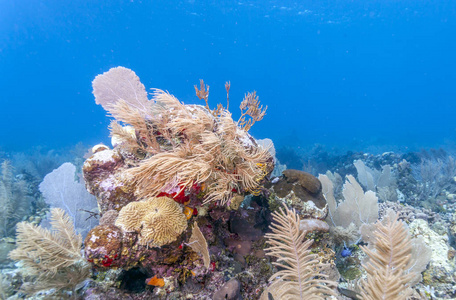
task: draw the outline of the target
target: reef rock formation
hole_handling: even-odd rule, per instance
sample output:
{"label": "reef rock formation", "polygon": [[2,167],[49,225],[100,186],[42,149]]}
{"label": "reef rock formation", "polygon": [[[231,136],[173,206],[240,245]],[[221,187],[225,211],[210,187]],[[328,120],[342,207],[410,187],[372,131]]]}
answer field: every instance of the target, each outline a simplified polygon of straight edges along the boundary
{"label": "reef rock formation", "polygon": [[[114,119],[110,126],[113,150],[103,144],[93,148],[93,155],[86,160],[83,166],[83,173],[88,191],[96,196],[102,219],[101,224],[90,231],[85,240],[85,254],[87,259],[99,268],[119,267],[126,270],[139,267],[150,276],[158,278],[173,276],[184,281],[189,276],[199,276],[215,266],[208,266],[210,260],[206,253],[204,263],[200,256],[192,250],[191,228],[197,226],[197,220],[205,239],[215,242],[210,211],[215,210],[215,214],[230,214],[229,210],[237,210],[246,194],[260,195],[262,188],[262,183],[274,168],[273,158],[266,147],[259,145],[248,131],[255,122],[262,119],[266,111],[259,103],[256,93],[248,93],[241,104],[241,117],[237,122],[233,120],[229,111],[221,105],[212,110],[208,104],[209,88],[201,81],[200,87],[195,87],[196,94],[206,105],[185,105],[168,93],[155,89],[150,100],[144,86],[134,72],[121,66],[96,77],[93,83],[95,99]],[[227,101],[230,86],[226,83]],[[199,252],[209,253],[207,248]]]}
{"label": "reef rock formation", "polygon": [[323,195],[321,182],[316,177],[309,173],[302,171],[289,169],[284,171],[283,172],[283,176],[275,183],[271,185],[271,190],[280,202],[284,202],[296,209],[302,218],[314,218],[324,220],[327,214],[326,201]]}

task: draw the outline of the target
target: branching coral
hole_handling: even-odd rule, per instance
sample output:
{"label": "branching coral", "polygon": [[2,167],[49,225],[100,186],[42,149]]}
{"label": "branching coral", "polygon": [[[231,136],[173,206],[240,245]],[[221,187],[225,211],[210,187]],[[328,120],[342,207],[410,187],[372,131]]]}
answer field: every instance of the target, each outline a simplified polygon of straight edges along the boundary
{"label": "branching coral", "polygon": [[122,208],[116,221],[115,225],[127,232],[131,232],[135,231],[140,233],[139,238],[139,243],[143,245],[149,245],[155,247],[159,247],[170,243],[176,240],[179,235],[187,228],[187,218],[183,212],[181,206],[172,199],[165,197],[151,198],[144,201],[136,202],[132,202]]}
{"label": "branching coral", "polygon": [[[262,120],[267,110],[267,106],[263,109],[259,102],[258,95],[257,97],[255,91],[252,93],[248,93],[244,98],[242,102],[240,107],[242,112],[241,116],[238,121],[238,124],[247,131],[248,131],[255,122]],[[246,116],[250,116],[250,119],[246,119]]]}
{"label": "branching coral", "polygon": [[[163,193],[168,194],[189,190],[196,185],[206,184],[204,202],[219,201],[223,204],[227,203],[235,193],[258,193],[262,179],[273,169],[273,160],[267,149],[262,148],[247,132],[253,123],[262,119],[265,113],[259,103],[255,93],[247,95],[241,105],[244,111],[238,124],[233,120],[229,111],[220,105],[212,111],[208,104],[209,89],[202,80],[200,89],[195,86],[197,96],[206,101],[206,106],[194,105],[185,105],[168,93],[161,90],[154,90],[152,100],[147,100],[144,87],[134,72],[121,66],[98,76],[93,83],[96,102],[102,105],[117,121],[111,124],[111,135],[124,141],[119,146],[136,155],[140,160],[125,172],[129,181],[135,185],[136,193],[139,198],[158,196]],[[121,126],[118,122],[131,125],[135,130],[135,134]],[[229,82],[225,86],[227,92],[227,100],[230,87]],[[249,121],[244,120],[247,115],[251,117]]]}

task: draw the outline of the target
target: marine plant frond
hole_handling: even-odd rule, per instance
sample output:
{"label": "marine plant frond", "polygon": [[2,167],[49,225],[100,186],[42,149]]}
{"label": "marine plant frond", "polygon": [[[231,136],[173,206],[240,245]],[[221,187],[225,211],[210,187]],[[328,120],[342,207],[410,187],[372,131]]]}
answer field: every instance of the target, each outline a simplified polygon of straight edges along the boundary
{"label": "marine plant frond", "polygon": [[226,111],[225,113],[219,116],[218,120],[217,129],[221,136],[228,139],[234,139],[236,136],[238,128],[239,129],[235,122],[233,121],[232,116],[230,112]]}
{"label": "marine plant frond", "polygon": [[213,172],[210,178],[206,183],[206,196],[203,203],[208,203],[214,201],[218,201],[221,205],[225,205],[230,201],[233,196],[233,193],[240,192],[241,188],[238,175],[233,173],[226,172],[225,170],[218,170]]}
{"label": "marine plant frond", "polygon": [[197,85],[194,86],[197,97],[201,100],[205,99],[206,107],[210,112],[210,109],[208,103],[209,89],[209,85],[205,85],[203,79],[200,79],[200,88],[198,89]]}
{"label": "marine plant frond", "polygon": [[212,185],[208,188],[208,192],[206,192],[206,196],[204,199],[203,203],[206,204],[212,202],[217,202],[221,204],[219,205],[225,205],[232,199],[233,195],[233,193],[229,190],[223,187],[230,185],[223,185],[222,183],[218,183],[214,185]]}
{"label": "marine plant frond", "polygon": [[13,196],[13,175],[12,168],[11,164],[9,160],[5,160],[1,165],[0,189],[0,203],[2,210],[0,214],[2,221],[6,222],[9,217],[10,212],[8,208],[11,207],[11,203]]}
{"label": "marine plant frond", "polygon": [[202,132],[209,131],[213,131],[214,125],[214,121],[212,117],[206,112],[199,109],[192,110],[191,108],[186,108],[187,111],[176,115],[169,121],[166,128],[176,136],[183,135],[188,139],[197,142]]}
{"label": "marine plant frond", "polygon": [[368,256],[367,263],[362,263],[367,273],[367,279],[361,283],[361,294],[363,298],[368,300],[381,299],[389,299],[393,300],[406,299],[412,292],[409,286],[409,282],[417,275],[414,272],[408,273],[408,271],[412,255],[412,241],[408,230],[403,222],[398,219],[398,214],[390,211],[383,222],[377,221],[373,235],[373,245],[369,248],[365,246],[359,246]]}
{"label": "marine plant frond", "polygon": [[226,109],[228,112],[229,108],[229,93],[231,84],[230,81],[228,81],[225,83],[225,87],[227,95],[227,105]]}
{"label": "marine plant frond", "polygon": [[5,183],[7,185],[12,185],[13,179],[13,169],[10,161],[5,159],[1,165],[1,181]]}
{"label": "marine plant frond", "polygon": [[82,239],[80,235],[76,234],[74,227],[70,219],[61,208],[53,208],[51,211],[51,219],[52,231],[43,228],[26,222],[17,223],[17,248],[10,252],[9,256],[11,259],[21,261],[30,274],[38,276],[42,274],[55,274],[62,268],[68,267],[76,263],[82,259],[81,251]]}
{"label": "marine plant frond", "polygon": [[[151,123],[146,120],[142,113],[138,110],[134,108],[126,101],[122,99],[111,105],[109,105],[110,109],[110,114],[118,121],[130,125],[134,128],[136,137],[141,143],[136,142],[140,147],[146,149],[148,152],[155,153],[159,150],[159,145],[154,135],[154,129]],[[111,135],[119,134],[124,137],[124,134],[120,133],[120,129],[118,126],[111,124]],[[131,132],[129,138],[127,135],[127,139],[129,142],[133,142],[131,138]],[[117,131],[113,133],[113,129]],[[133,143],[128,143],[131,145]]]}
{"label": "marine plant frond", "polygon": [[178,100],[178,99],[168,92],[160,89],[152,89],[152,98],[155,102],[152,107],[152,111],[155,113],[160,112],[164,110],[169,109],[169,113],[173,113],[171,114],[177,113],[185,108],[185,105]]}
{"label": "marine plant frond", "polygon": [[82,236],[76,233],[73,223],[71,219],[65,212],[63,209],[56,208],[52,209],[50,222],[55,235],[61,243],[63,245],[70,251],[69,254],[75,258],[78,259],[82,257],[80,253],[81,248],[82,244]]}
{"label": "marine plant frond", "polygon": [[237,169],[238,171],[237,173],[242,183],[242,185],[246,191],[251,192],[255,191],[256,192],[260,187],[259,183],[262,178],[263,180],[263,177],[261,177],[262,172],[261,168],[254,163],[250,162],[245,162],[240,164],[239,164]]}
{"label": "marine plant frond", "polygon": [[[228,202],[235,193],[255,192],[259,191],[260,181],[273,169],[273,159],[269,153],[255,150],[260,147],[247,131],[255,121],[261,120],[265,112],[260,105],[255,93],[247,95],[241,106],[243,114],[240,123],[236,123],[228,110],[230,83],[225,84],[227,95],[227,109],[220,105],[212,111],[208,104],[209,88],[202,79],[199,86],[195,86],[195,91],[198,97],[205,100],[206,106],[198,105],[186,105],[165,90],[153,89],[151,101],[143,93],[143,86],[135,74],[122,68],[116,68],[99,76],[94,82],[94,92],[97,103],[101,104],[118,122],[131,125],[134,129],[122,128],[119,123],[111,123],[111,134],[120,140],[118,144],[132,154],[132,161],[122,173],[126,175],[127,181],[133,183],[137,195],[141,197],[156,196],[165,190],[176,189],[182,190],[204,182],[208,189],[204,192],[205,202],[212,201]],[[126,81],[117,84],[115,80],[122,81],[123,74]],[[252,120],[245,121],[248,115]]]}
{"label": "marine plant frond", "polygon": [[[75,293],[75,289],[85,280],[90,277],[90,268],[88,264],[84,263],[78,263],[68,267],[62,268],[58,270],[56,274],[43,274],[36,280],[32,282],[26,282],[21,286],[21,290],[26,294],[32,294],[38,292],[42,290],[47,290],[54,289],[58,291],[62,291],[69,290]],[[57,293],[57,295],[53,298],[51,295],[47,295],[48,299],[64,299],[71,298],[66,292]]]}
{"label": "marine plant frond", "polygon": [[221,154],[221,149],[223,141],[220,136],[210,131],[205,131],[201,133],[200,138],[201,143],[195,146],[200,150],[201,153],[210,153],[213,155],[217,156]]}
{"label": "marine plant frond", "polygon": [[169,186],[170,181],[177,179],[178,184],[181,189],[190,188],[195,182],[200,183],[206,181],[211,174],[211,167],[205,162],[200,160],[196,157],[194,158],[182,157],[179,152],[161,152],[145,160],[138,166],[127,170],[127,174],[131,177],[137,188],[137,194],[139,197],[154,196],[158,195],[164,187]]}
{"label": "marine plant frond", "polygon": [[[262,105],[260,106],[259,98],[256,94],[256,90],[252,93],[247,93],[241,103],[240,107],[241,111],[241,115],[237,123],[242,128],[247,131],[251,128],[256,121],[262,120],[266,113],[267,106],[263,109]],[[248,120],[245,117],[250,116]]]}
{"label": "marine plant frond", "polygon": [[[139,149],[141,149],[146,150],[146,146],[142,144],[137,142],[136,135],[127,127],[125,127],[119,124],[117,121],[113,120],[109,125],[110,135],[113,138],[122,141],[122,147],[127,150],[131,152],[135,152]],[[132,128],[134,127],[129,127]]]}
{"label": "marine plant frond", "polygon": [[13,177],[13,166],[9,160],[6,160],[1,163],[0,176],[0,236],[9,236],[14,234],[15,226],[18,222],[22,220],[29,214],[30,208],[30,200],[28,196],[28,190],[26,181],[22,179]]}
{"label": "marine plant frond", "polygon": [[306,231],[300,231],[300,218],[294,209],[290,209],[285,206],[285,210],[281,208],[277,211],[273,213],[273,222],[270,226],[272,233],[266,233],[268,247],[265,250],[269,256],[277,257],[277,261],[272,263],[280,269],[270,278],[272,285],[266,292],[271,292],[275,299],[325,299],[326,296],[337,295],[332,288],[336,286],[336,282],[325,279],[327,275],[322,274],[322,267],[325,265],[320,263],[316,254],[311,254],[310,247],[314,240],[305,240]]}
{"label": "marine plant frond", "polygon": [[225,83],[225,87],[227,94],[227,105],[226,109],[221,103],[218,103],[216,108],[214,109],[210,109],[208,102],[209,92],[209,85],[205,85],[203,80],[201,78],[200,80],[200,85],[199,89],[198,86],[194,85],[196,96],[201,100],[205,99],[205,108],[213,115],[211,116],[217,117],[221,116],[228,112],[229,106],[229,92],[231,84],[228,82]]}
{"label": "marine plant frond", "polygon": [[73,224],[69,216],[60,208],[53,208],[51,211],[51,230],[30,223],[24,222],[17,224],[17,235],[16,242],[17,248],[13,250],[9,253],[9,258],[15,260],[22,262],[22,271],[29,279],[30,275],[33,282],[26,282],[22,285],[21,290],[26,293],[33,293],[44,289],[69,290],[75,291],[75,287],[90,276],[90,267],[81,254],[82,238],[75,232]]}
{"label": "marine plant frond", "polygon": [[202,110],[190,105],[185,105],[181,103],[173,96],[168,93],[161,90],[154,90],[153,96],[156,103],[153,108],[154,115],[158,116],[160,118],[166,118],[162,130],[170,132],[175,136],[182,134],[191,139],[196,137],[202,132],[206,130],[213,130],[214,120],[209,110]]}

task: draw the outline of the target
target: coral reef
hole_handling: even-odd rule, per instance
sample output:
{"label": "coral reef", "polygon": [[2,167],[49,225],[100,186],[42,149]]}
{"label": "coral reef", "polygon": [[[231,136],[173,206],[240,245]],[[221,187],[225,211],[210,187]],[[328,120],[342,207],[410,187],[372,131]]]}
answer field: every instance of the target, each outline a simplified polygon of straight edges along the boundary
{"label": "coral reef", "polygon": [[227,299],[234,300],[238,300],[242,299],[241,295],[240,294],[240,287],[241,287],[240,283],[237,279],[233,278],[232,278],[222,286],[222,288],[215,292],[213,298],[213,300],[222,300]]}
{"label": "coral reef", "polygon": [[[210,109],[208,104],[209,88],[203,82],[195,89],[198,97],[206,102],[205,106],[183,104],[170,94],[160,90],[154,90],[153,98],[149,100],[143,86],[133,71],[119,67],[97,77],[93,83],[96,101],[116,119],[110,125],[113,149],[100,144],[92,149],[92,155],[83,164],[83,173],[88,191],[96,196],[101,215],[100,224],[89,232],[85,240],[85,257],[101,272],[113,268],[121,268],[127,273],[139,268],[147,277],[147,288],[153,288],[153,294],[160,299],[179,292],[176,286],[200,291],[201,299],[208,299],[229,280],[238,274],[239,270],[233,268],[233,260],[260,274],[258,260],[265,257],[261,250],[262,240],[267,227],[266,200],[251,201],[249,209],[240,207],[246,194],[261,195],[263,182],[274,168],[274,160],[268,149],[271,144],[260,145],[248,132],[252,125],[263,118],[266,110],[260,106],[256,93],[248,93],[241,104],[241,117],[236,123],[227,109],[220,105],[215,109]],[[262,289],[255,290],[253,286],[247,286],[251,280],[238,275],[238,282],[246,294],[259,295]],[[210,280],[214,289],[200,290],[199,286]],[[108,290],[99,286],[91,291],[92,295]],[[222,253],[233,253],[233,258],[216,257]],[[265,285],[267,274],[258,277]],[[255,229],[259,223],[262,229]],[[230,86],[226,85],[228,95]]]}
{"label": "coral reef", "polygon": [[[111,133],[120,143],[117,147],[125,156],[129,156],[129,162],[132,166],[123,171],[125,179],[134,190],[136,195],[141,198],[169,194],[176,196],[204,183],[205,187],[204,202],[218,201],[225,205],[232,198],[233,194],[247,192],[258,193],[261,181],[273,168],[273,160],[267,149],[260,147],[247,132],[253,123],[262,119],[264,114],[255,94],[247,94],[241,105],[241,110],[246,109],[237,123],[233,120],[229,111],[220,105],[211,111],[207,102],[209,92],[202,81],[200,91],[196,88],[198,96],[206,101],[206,107],[195,105],[184,105],[171,95],[161,90],[155,90],[152,101],[148,99],[145,89],[134,72],[126,68],[118,67],[98,76],[93,83],[96,102],[101,105],[117,120],[111,124]],[[127,123],[135,129],[134,134],[117,122]],[[87,163],[87,173],[91,171],[93,163]],[[252,118],[246,121],[246,115]],[[90,182],[90,175],[85,178]]]}
{"label": "coral reef", "polygon": [[[240,208],[236,211],[227,212],[225,207],[214,206],[207,215],[198,217],[197,225],[193,220],[192,230],[187,229],[178,240],[170,244],[151,248],[146,245],[140,245],[137,238],[138,234],[134,232],[125,232],[116,226],[106,224],[95,227],[88,235],[85,241],[85,253],[90,262],[96,267],[100,275],[112,268],[122,268],[126,273],[135,270],[141,270],[149,278],[157,277],[153,282],[163,279],[164,283],[163,287],[148,285],[141,295],[153,295],[158,299],[169,299],[183,297],[187,293],[193,294],[196,299],[214,299],[214,293],[221,289],[231,279],[237,279],[240,283],[243,297],[250,299],[258,298],[267,282],[267,278],[272,275],[272,269],[264,253],[264,232],[268,223],[268,216],[265,212],[267,203],[266,199],[255,197],[248,208]],[[113,293],[108,286],[100,286],[95,289],[91,289],[90,294],[100,296],[107,292]],[[194,236],[194,230],[199,230],[202,234]],[[207,245],[201,246],[203,240],[201,236],[205,238]],[[205,255],[205,250],[210,258],[210,262]],[[123,295],[119,289],[119,295]]]}
{"label": "coral reef", "polygon": [[112,150],[104,148],[96,152],[84,162],[82,170],[87,189],[91,193],[97,197],[98,205],[102,213],[111,210],[115,210],[120,211],[121,208],[131,202],[137,200],[137,198],[133,192],[133,188],[124,183],[122,176],[123,164],[125,164],[123,157],[121,155],[119,150]]}
{"label": "coral reef", "polygon": [[[152,90],[151,98],[134,72],[120,66],[96,77],[93,83],[95,100],[114,118],[110,125],[111,146],[100,144],[93,147],[82,166],[85,188],[96,197],[97,209],[84,201],[72,201],[81,195],[69,182],[83,188],[82,181],[76,179],[74,165],[65,164],[44,178],[42,193],[51,206],[67,205],[77,227],[89,231],[84,240],[73,229],[68,218],[54,209],[54,228],[50,232],[38,225],[47,208],[41,204],[40,215],[21,218],[32,222],[18,224],[17,249],[10,252],[10,257],[21,261],[26,268],[4,270],[0,281],[6,287],[1,297],[30,295],[36,290],[43,290],[40,297],[80,297],[87,299],[287,299],[360,298],[376,297],[384,292],[392,299],[410,295],[414,299],[429,297],[451,298],[456,295],[453,284],[456,252],[453,247],[456,234],[456,184],[454,178],[454,160],[446,154],[399,154],[388,152],[379,155],[349,152],[339,156],[327,153],[319,146],[314,148],[308,159],[298,156],[298,152],[279,151],[286,163],[298,163],[299,168],[309,171],[289,170],[278,162],[272,140],[254,140],[248,130],[265,116],[266,109],[261,106],[256,92],[246,94],[241,104],[240,117],[236,122],[228,109],[231,84],[226,82],[227,101],[226,108],[220,104],[213,110],[209,105],[209,86],[202,81],[195,88],[196,95],[204,105],[187,105],[163,90]],[[20,183],[29,175],[21,174],[13,179],[12,172],[4,172],[0,183],[0,198],[14,190],[11,184]],[[14,246],[14,240],[8,237],[0,240],[0,256]],[[85,226],[86,216],[91,221],[100,218],[98,227]],[[7,219],[5,224],[13,225],[17,220]],[[398,213],[393,217],[387,212],[391,209]],[[41,198],[35,183],[35,194]],[[383,217],[384,222],[373,223]],[[29,280],[37,280],[34,287]]]}
{"label": "coral reef", "polygon": [[455,260],[451,258],[451,248],[448,244],[448,236],[446,232],[440,235],[431,229],[426,221],[421,219],[418,219],[409,224],[411,235],[414,236],[421,236],[425,244],[430,248],[431,252],[429,265],[423,275],[424,283],[436,287],[443,286],[454,283],[456,280],[456,274],[455,276],[456,267]]}
{"label": "coral reef", "polygon": [[[246,193],[260,194],[261,183],[273,169],[273,158],[266,147],[260,146],[248,132],[252,125],[263,118],[266,110],[260,107],[256,93],[248,93],[241,105],[242,115],[237,123],[231,117],[231,113],[220,105],[212,111],[208,103],[209,89],[202,81],[200,88],[195,87],[197,96],[206,101],[206,106],[183,104],[170,94],[160,90],[154,90],[153,98],[149,101],[145,89],[133,71],[119,67],[98,76],[93,83],[95,100],[115,118],[110,127],[114,149],[99,145],[93,149],[93,155],[86,160],[83,166],[84,179],[88,190],[97,197],[103,222],[87,234],[85,252],[88,260],[100,268],[121,267],[127,270],[140,265],[149,275],[168,276],[177,271],[183,277],[187,269],[197,274],[202,272],[197,268],[209,269],[207,246],[197,248],[188,225],[192,218],[207,215],[208,210],[214,212],[238,209]],[[186,244],[203,255],[204,264],[199,266],[200,256],[191,256]],[[182,263],[188,263],[188,269],[181,267]],[[191,228],[198,228],[196,224]]]}
{"label": "coral reef", "polygon": [[121,229],[112,224],[113,225],[99,225],[92,229],[88,234],[84,242],[85,248],[85,255],[88,261],[98,266],[104,267],[119,266],[120,264],[121,255],[123,248],[122,240],[123,236]]}

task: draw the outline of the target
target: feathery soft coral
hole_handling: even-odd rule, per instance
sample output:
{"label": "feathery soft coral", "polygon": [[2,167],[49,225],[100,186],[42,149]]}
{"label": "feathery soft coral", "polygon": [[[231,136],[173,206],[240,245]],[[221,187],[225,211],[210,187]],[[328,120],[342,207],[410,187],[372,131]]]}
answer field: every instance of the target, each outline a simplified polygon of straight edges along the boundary
{"label": "feathery soft coral", "polygon": [[[139,158],[134,166],[125,171],[126,176],[135,186],[137,196],[141,198],[159,195],[163,193],[180,195],[184,191],[190,191],[194,185],[206,184],[204,202],[215,201],[226,203],[232,198],[234,191],[238,193],[258,193],[262,179],[273,169],[273,160],[267,149],[261,148],[247,131],[255,121],[261,120],[265,112],[260,106],[255,93],[251,94],[242,102],[241,109],[247,109],[242,115],[240,125],[233,120],[229,111],[220,105],[212,111],[208,103],[209,89],[202,80],[200,90],[195,86],[197,96],[206,101],[206,106],[184,104],[167,92],[155,88],[151,101],[145,97],[145,89],[134,72],[126,68],[118,67],[98,76],[93,83],[96,102],[102,105],[117,121],[134,126],[135,135],[130,135],[117,123],[111,124],[112,134],[125,139],[125,143],[118,145]],[[245,121],[245,115],[250,115],[253,121]],[[230,85],[226,84],[227,100]]]}

